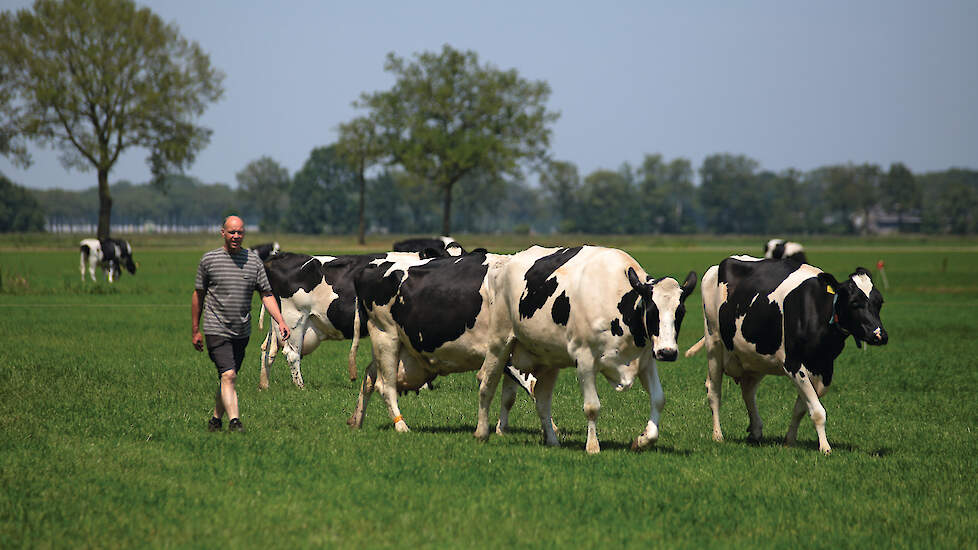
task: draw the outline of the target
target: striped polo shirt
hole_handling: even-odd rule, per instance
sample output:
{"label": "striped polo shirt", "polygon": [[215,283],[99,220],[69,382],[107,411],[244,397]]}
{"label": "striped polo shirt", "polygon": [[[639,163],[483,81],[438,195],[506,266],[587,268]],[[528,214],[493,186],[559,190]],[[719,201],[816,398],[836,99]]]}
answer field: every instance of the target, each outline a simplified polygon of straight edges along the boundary
{"label": "striped polo shirt", "polygon": [[250,335],[252,293],[257,290],[263,296],[272,293],[262,262],[254,251],[243,249],[232,256],[229,252],[222,247],[205,253],[202,257],[196,274],[195,289],[205,291],[203,314],[202,333],[211,336],[222,336],[234,338],[242,338]]}

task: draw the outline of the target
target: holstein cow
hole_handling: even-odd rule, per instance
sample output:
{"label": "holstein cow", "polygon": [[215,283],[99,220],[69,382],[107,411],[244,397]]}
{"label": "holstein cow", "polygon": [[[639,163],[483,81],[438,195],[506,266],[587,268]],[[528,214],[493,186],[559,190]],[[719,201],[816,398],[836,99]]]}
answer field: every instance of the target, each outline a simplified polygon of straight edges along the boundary
{"label": "holstein cow", "polygon": [[86,265],[92,282],[96,281],[95,272],[96,265],[100,265],[107,279],[111,283],[121,275],[123,267],[133,275],[136,270],[136,265],[132,257],[132,247],[126,240],[111,239],[85,239],[80,242],[80,269],[82,282],[85,281]]}
{"label": "holstein cow", "polygon": [[[352,428],[361,428],[371,394],[377,390],[384,399],[397,432],[410,431],[399,409],[397,398],[399,392],[420,388],[437,376],[480,369],[485,357],[489,309],[486,275],[492,266],[506,262],[509,256],[490,254],[481,249],[456,258],[393,260],[389,258],[371,261],[355,278],[360,315],[367,319],[367,331],[371,339],[373,360],[366,370],[355,410],[348,422]],[[515,399],[517,382],[530,392],[532,382],[512,371],[504,383],[504,395],[497,432],[502,433],[506,430],[509,410]],[[357,342],[354,338],[353,357]]]}
{"label": "holstein cow", "polygon": [[835,358],[840,354],[848,337],[874,345],[885,345],[889,339],[879,317],[883,299],[866,269],[859,268],[840,284],[833,276],[811,265],[734,255],[707,270],[702,282],[705,334],[685,355],[690,357],[705,344],[708,352],[707,394],[713,418],[713,439],[720,442],[723,438],[719,418],[722,378],[725,373],[739,383],[749,417],[749,441],[761,441],[763,424],[757,410],[756,393],[760,380],[767,375],[787,375],[797,387],[798,394],[784,444],[794,443],[801,418],[807,412],[813,420],[821,451],[827,454],[832,451],[825,434],[825,410],[819,401],[832,381]]}
{"label": "holstein cow", "polygon": [[781,239],[771,239],[766,243],[764,251],[764,257],[770,259],[780,259],[791,260],[803,263],[807,263],[807,259],[802,245],[796,242],[792,242]]}
{"label": "holstein cow", "polygon": [[255,251],[263,262],[273,255],[280,253],[280,247],[278,242],[272,242],[270,243],[264,243],[251,247],[251,250]]}
{"label": "holstein cow", "polygon": [[[354,338],[355,296],[352,276],[372,260],[393,258],[418,260],[419,253],[381,253],[361,255],[330,256],[326,255],[316,256],[285,252],[270,257],[264,264],[273,292],[279,301],[283,317],[293,331],[283,348],[291,370],[293,381],[299,388],[304,386],[301,374],[301,358],[316,349],[323,340],[342,340]],[[268,371],[279,349],[278,331],[273,320],[262,344],[261,366],[259,388],[268,388]],[[357,375],[354,362],[350,367],[350,380],[355,379]],[[365,319],[360,322],[360,333],[365,336],[366,324]]]}
{"label": "holstein cow", "polygon": [[395,242],[392,249],[396,252],[423,252],[430,250],[425,256],[430,257],[459,256],[468,253],[453,238],[445,236],[434,238],[413,238]]}
{"label": "holstein cow", "polygon": [[676,339],[685,313],[684,301],[696,286],[696,273],[691,271],[682,285],[670,277],[651,278],[633,258],[621,250],[589,246],[566,248],[546,248],[534,246],[490,270],[490,281],[492,310],[488,352],[480,373],[480,400],[475,437],[488,439],[488,410],[504,364],[509,357],[514,368],[537,376],[535,398],[546,444],[556,446],[559,442],[549,422],[553,389],[560,368],[575,367],[583,396],[587,428],[586,452],[594,453],[601,451],[595,430],[600,404],[595,385],[596,375],[600,372],[619,390],[628,389],[637,377],[650,396],[650,416],[646,427],[633,443],[633,448],[643,448],[658,440],[658,426],[664,399],[655,360],[674,361],[678,354]]}

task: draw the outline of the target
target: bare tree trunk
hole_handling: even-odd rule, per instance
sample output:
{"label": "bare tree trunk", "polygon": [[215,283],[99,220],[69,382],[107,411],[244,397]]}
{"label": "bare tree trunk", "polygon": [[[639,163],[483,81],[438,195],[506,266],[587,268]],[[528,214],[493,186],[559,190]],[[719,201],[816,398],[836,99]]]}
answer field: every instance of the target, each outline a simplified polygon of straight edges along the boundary
{"label": "bare tree trunk", "polygon": [[97,239],[106,239],[110,237],[110,227],[112,200],[110,193],[108,181],[108,169],[98,168],[98,179],[99,211],[97,235]]}
{"label": "bare tree trunk", "polygon": [[443,220],[442,235],[447,236],[451,236],[451,215],[452,193],[452,189],[454,182],[452,182],[445,186],[445,190],[443,208]]}
{"label": "bare tree trunk", "polygon": [[359,217],[358,244],[365,245],[365,230],[366,226],[365,221],[365,182],[363,166],[361,165],[359,176],[360,193],[359,198]]}

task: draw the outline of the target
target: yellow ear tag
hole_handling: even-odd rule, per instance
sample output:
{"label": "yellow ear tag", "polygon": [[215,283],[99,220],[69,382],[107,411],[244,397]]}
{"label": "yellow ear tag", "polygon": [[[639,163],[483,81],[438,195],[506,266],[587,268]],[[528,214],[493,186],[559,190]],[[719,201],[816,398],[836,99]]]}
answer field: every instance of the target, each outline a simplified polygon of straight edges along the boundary
{"label": "yellow ear tag", "polygon": [[832,294],[836,294],[835,293],[833,289],[830,285],[827,285],[826,289],[828,293]]}

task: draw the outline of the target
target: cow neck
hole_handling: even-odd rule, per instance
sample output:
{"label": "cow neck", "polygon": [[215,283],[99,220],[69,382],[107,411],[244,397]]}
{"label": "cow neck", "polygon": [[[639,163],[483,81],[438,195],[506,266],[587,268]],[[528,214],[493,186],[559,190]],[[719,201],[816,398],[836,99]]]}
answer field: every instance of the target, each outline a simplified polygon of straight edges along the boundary
{"label": "cow neck", "polygon": [[829,325],[833,327],[843,335],[843,337],[848,337],[851,333],[842,327],[839,321],[839,316],[837,310],[838,292],[833,293],[832,311],[832,315],[830,319]]}

